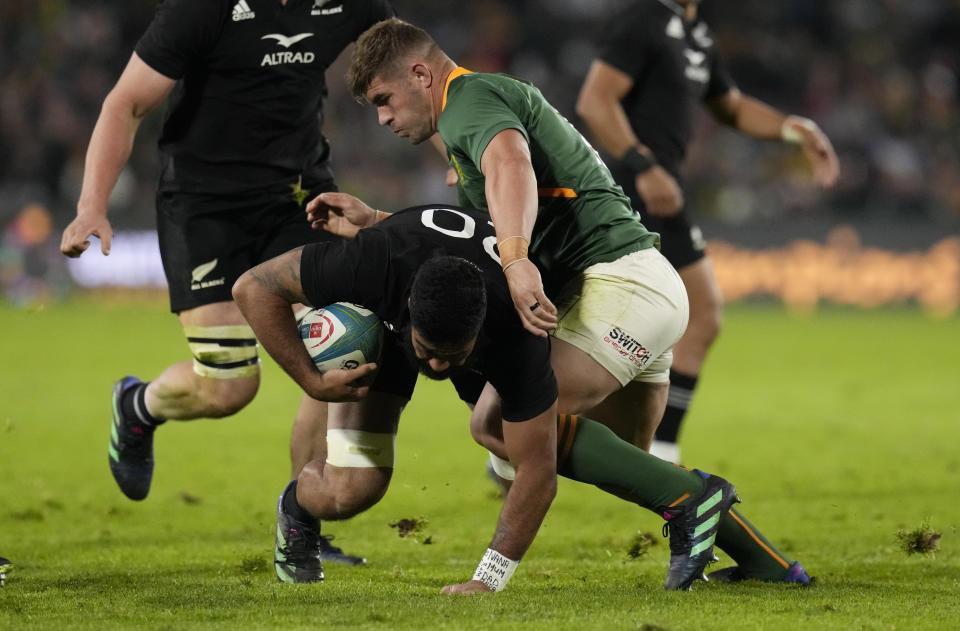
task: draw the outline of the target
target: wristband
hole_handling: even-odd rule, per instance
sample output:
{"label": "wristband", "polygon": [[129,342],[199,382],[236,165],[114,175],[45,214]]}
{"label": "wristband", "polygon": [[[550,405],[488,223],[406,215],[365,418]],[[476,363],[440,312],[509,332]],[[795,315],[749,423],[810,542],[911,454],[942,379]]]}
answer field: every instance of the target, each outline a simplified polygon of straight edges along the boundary
{"label": "wristband", "polygon": [[514,235],[502,239],[498,244],[498,250],[500,255],[501,265],[504,271],[511,265],[520,260],[526,259],[529,246],[529,242],[528,238],[522,235]]}
{"label": "wristband", "polygon": [[638,147],[631,147],[625,152],[620,161],[636,175],[641,174],[649,170],[658,164],[655,158],[651,155],[647,155],[639,151]]}
{"label": "wristband", "polygon": [[504,556],[495,550],[488,547],[472,578],[483,583],[493,592],[501,591],[505,586],[513,574],[519,563]]}
{"label": "wristband", "polygon": [[780,136],[783,141],[793,144],[802,144],[804,141],[804,135],[795,128],[798,126],[813,132],[816,128],[815,122],[805,117],[793,116],[787,116],[784,120],[781,126]]}
{"label": "wristband", "polygon": [[510,262],[503,266],[502,271],[505,272],[513,265],[516,263],[521,262],[519,261],[530,260],[526,257],[521,257],[511,260]]}

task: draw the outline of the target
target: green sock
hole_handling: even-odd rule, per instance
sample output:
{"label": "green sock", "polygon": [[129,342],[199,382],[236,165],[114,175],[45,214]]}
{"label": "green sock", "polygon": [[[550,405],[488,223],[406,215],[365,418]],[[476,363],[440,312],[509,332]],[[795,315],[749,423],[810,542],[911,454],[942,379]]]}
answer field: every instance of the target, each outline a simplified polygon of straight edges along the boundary
{"label": "green sock", "polygon": [[606,426],[581,416],[558,415],[558,474],[577,481],[596,485],[607,491],[661,514],[667,508],[683,504],[686,500],[701,493],[703,489],[703,480],[698,474],[660,459],[621,439]]}
{"label": "green sock", "polygon": [[749,578],[770,581],[779,581],[786,577],[787,571],[794,561],[788,558],[774,546],[744,517],[732,507],[729,512],[721,518],[720,526],[717,534],[716,545],[736,561],[744,575]]}
{"label": "green sock", "polygon": [[[690,497],[698,495],[703,489],[702,479],[698,474],[655,457],[618,437],[606,426],[581,416],[558,415],[558,474],[573,480],[596,485],[604,490],[661,514],[668,507],[680,505]],[[782,580],[793,562],[764,537],[742,514],[732,508],[721,519],[716,541],[717,546],[735,560],[745,576],[762,580]]]}

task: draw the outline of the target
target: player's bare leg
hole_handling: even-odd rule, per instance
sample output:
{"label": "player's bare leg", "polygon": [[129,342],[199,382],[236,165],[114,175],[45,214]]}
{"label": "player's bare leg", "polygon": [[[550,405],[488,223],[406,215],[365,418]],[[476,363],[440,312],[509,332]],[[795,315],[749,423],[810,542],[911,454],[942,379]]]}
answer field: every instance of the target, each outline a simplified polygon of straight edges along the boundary
{"label": "player's bare leg", "polygon": [[617,436],[644,450],[648,451],[666,404],[669,384],[665,383],[650,383],[634,381],[610,395],[598,405],[583,414],[588,417],[604,424],[612,429]]}
{"label": "player's bare leg", "polygon": [[313,460],[302,467],[298,477],[287,486],[278,501],[275,567],[278,578],[285,582],[315,582],[323,580],[322,560],[326,558],[321,552],[323,537],[320,532],[320,520],[337,520],[346,519],[370,507],[380,500],[387,489],[393,472],[393,448],[399,417],[407,400],[397,396],[372,391],[366,399],[357,402],[328,404],[327,454],[324,460]]}
{"label": "player's bare leg", "polygon": [[326,437],[328,407],[326,402],[316,400],[304,393],[297,412],[291,434],[290,448],[291,468],[291,479],[297,479],[304,466],[311,461],[325,462],[327,450]]}
{"label": "player's bare leg", "polygon": [[583,351],[569,343],[554,337],[551,341],[551,365],[556,376],[559,393],[558,410],[562,413],[579,413],[597,406],[613,393],[621,389],[621,385],[617,379],[599,363]]}
{"label": "player's bare leg", "polygon": [[[219,418],[236,413],[251,401],[257,392],[260,380],[259,367],[248,367],[246,376],[232,376],[227,367],[236,362],[227,360],[207,362],[214,364],[205,375],[198,374],[197,361],[207,361],[208,357],[202,357],[202,351],[195,354],[195,359],[179,362],[170,366],[146,387],[145,401],[148,412],[158,418],[165,419],[188,420],[200,418]],[[231,301],[224,301],[179,312],[178,317],[188,338],[197,339],[191,333],[199,329],[210,329],[214,327],[246,327],[246,323],[235,303]],[[225,335],[220,343],[225,345],[235,343],[234,339]]]}
{"label": "player's bare leg", "polygon": [[113,420],[109,450],[110,468],[121,491],[131,499],[140,500],[148,495],[153,473],[153,435],[156,427],[169,419],[186,420],[204,417],[223,417],[234,413],[249,403],[258,390],[260,369],[255,337],[234,303],[227,300],[183,311],[179,315],[194,360],[172,364],[153,381],[145,384],[131,375],[115,383],[112,396]]}
{"label": "player's bare leg", "polygon": [[678,438],[681,425],[691,401],[701,369],[709,350],[719,333],[722,318],[723,300],[709,257],[705,257],[678,270],[688,295],[690,308],[689,322],[685,333],[673,349],[674,357],[671,372],[671,385],[666,409],[650,451],[660,457],[673,462],[680,461]]}
{"label": "player's bare leg", "polygon": [[[312,462],[312,467],[322,473],[327,458],[327,426],[328,404],[304,394],[297,412],[291,434],[290,450],[291,462],[291,480],[297,480],[306,465]],[[347,554],[339,547],[332,544],[333,535],[320,535],[318,543],[322,560],[341,563],[353,566],[365,564],[365,557]]]}

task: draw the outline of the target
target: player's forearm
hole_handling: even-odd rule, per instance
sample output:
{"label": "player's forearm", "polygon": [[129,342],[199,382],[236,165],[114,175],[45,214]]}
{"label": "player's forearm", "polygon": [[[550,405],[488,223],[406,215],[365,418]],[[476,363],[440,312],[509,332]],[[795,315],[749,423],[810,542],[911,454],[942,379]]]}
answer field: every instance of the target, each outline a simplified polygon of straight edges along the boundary
{"label": "player's forearm", "polygon": [[[510,159],[497,164],[486,177],[485,194],[490,214],[495,228],[498,244],[502,244],[500,254],[503,259],[505,241],[514,237],[522,237],[528,245],[537,218],[538,206],[537,183],[530,160]],[[510,247],[517,244],[510,242]]]}
{"label": "player's forearm", "polygon": [[734,113],[730,124],[743,133],[759,139],[781,140],[781,130],[786,116],[776,109],[756,99],[745,95],[741,95],[737,109]]}
{"label": "player's forearm", "polygon": [[253,330],[260,343],[268,353],[301,387],[306,387],[306,378],[317,371],[302,343],[291,307],[296,302],[282,293],[262,264],[243,274],[233,286],[232,295],[244,317]]}
{"label": "player's forearm", "polygon": [[489,546],[511,560],[519,561],[532,543],[547,512],[556,494],[557,480],[555,469],[549,467],[528,465],[518,465],[516,476],[506,498],[500,514],[496,532]]}
{"label": "player's forearm", "polygon": [[105,100],[92,134],[85,158],[85,165],[81,192],[78,204],[78,212],[106,213],[108,200],[119,176],[131,153],[134,139],[142,117],[132,106],[121,103],[111,94]]}

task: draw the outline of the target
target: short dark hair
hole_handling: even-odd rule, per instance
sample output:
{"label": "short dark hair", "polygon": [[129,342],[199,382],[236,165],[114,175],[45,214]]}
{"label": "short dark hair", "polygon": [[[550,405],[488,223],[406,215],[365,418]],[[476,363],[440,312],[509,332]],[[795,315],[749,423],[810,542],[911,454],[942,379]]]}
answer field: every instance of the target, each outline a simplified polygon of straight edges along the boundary
{"label": "short dark hair", "polygon": [[457,346],[467,343],[478,334],[486,315],[486,290],[481,271],[476,265],[462,258],[451,256],[439,256],[428,260],[420,266],[414,278],[410,295],[410,310],[411,324],[424,339],[437,346]]}
{"label": "short dark hair", "polygon": [[426,55],[433,56],[442,51],[430,35],[418,27],[394,17],[377,23],[368,29],[358,38],[351,56],[351,62],[346,75],[346,82],[355,99],[363,102],[367,90],[375,77],[389,75],[395,68],[411,52],[418,51]]}

